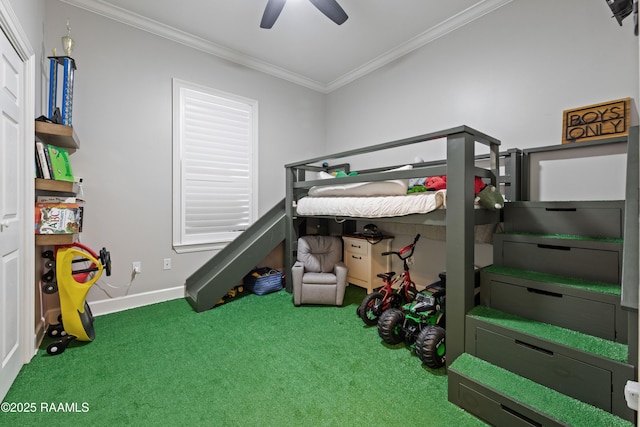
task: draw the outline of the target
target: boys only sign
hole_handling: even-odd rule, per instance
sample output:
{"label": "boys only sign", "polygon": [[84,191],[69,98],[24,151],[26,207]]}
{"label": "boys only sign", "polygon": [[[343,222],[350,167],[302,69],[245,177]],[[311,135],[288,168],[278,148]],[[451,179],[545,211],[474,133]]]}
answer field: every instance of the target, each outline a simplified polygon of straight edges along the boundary
{"label": "boys only sign", "polygon": [[579,142],[613,137],[618,136],[627,136],[630,123],[630,97],[618,100],[610,101],[605,103],[586,106],[570,110],[563,111],[563,132],[562,143]]}

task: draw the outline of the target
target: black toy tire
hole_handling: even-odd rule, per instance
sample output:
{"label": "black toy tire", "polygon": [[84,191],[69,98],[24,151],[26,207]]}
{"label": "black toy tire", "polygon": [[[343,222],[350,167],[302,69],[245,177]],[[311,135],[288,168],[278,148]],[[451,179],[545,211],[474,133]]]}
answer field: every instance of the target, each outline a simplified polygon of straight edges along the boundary
{"label": "black toy tire", "polygon": [[422,362],[429,367],[433,369],[439,368],[445,365],[446,355],[445,337],[446,333],[444,328],[434,325],[429,325],[420,332],[416,340],[416,353]]}
{"label": "black toy tire", "polygon": [[58,292],[57,282],[45,282],[43,285],[43,292],[46,294],[54,294]]}
{"label": "black toy tire", "polygon": [[378,333],[385,343],[392,345],[398,344],[404,340],[404,334],[401,328],[405,320],[405,316],[400,309],[390,308],[381,314],[378,323]]}
{"label": "black toy tire", "polygon": [[47,329],[46,333],[48,337],[53,338],[57,338],[66,336],[67,334],[63,327],[64,326],[60,323],[61,324],[50,325]]}
{"label": "black toy tire", "polygon": [[49,355],[53,356],[61,354],[65,351],[66,347],[65,342],[62,340],[57,340],[48,345],[46,350]]}
{"label": "black toy tire", "polygon": [[378,320],[380,313],[374,313],[373,307],[381,302],[384,296],[379,292],[373,292],[365,297],[358,308],[357,312],[359,316],[363,321],[366,325],[371,326],[377,325]]}

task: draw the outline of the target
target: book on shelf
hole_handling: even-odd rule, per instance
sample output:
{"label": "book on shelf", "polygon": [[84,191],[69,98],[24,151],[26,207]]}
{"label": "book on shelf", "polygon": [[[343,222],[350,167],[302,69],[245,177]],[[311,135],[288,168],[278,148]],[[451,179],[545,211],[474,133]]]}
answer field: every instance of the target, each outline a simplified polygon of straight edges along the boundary
{"label": "book on shelf", "polygon": [[35,209],[35,234],[73,234],[79,232],[80,226],[80,220],[79,205],[76,203],[56,203],[36,202]]}
{"label": "book on shelf", "polygon": [[64,148],[54,146],[50,144],[46,144],[46,148],[48,152],[50,161],[52,179],[71,182],[74,182],[74,177],[71,166],[68,150]]}
{"label": "book on shelf", "polygon": [[45,196],[39,195],[40,196],[36,196],[36,202],[43,203],[68,203],[66,204],[73,203],[77,203],[77,198],[72,196],[48,196],[50,195]]}
{"label": "book on shelf", "polygon": [[37,174],[41,176],[44,179],[52,179],[50,171],[46,157],[46,152],[45,148],[44,143],[40,142],[41,141],[36,141],[36,150],[37,164],[40,169]]}
{"label": "book on shelf", "polygon": [[36,150],[34,162],[35,174],[35,178],[43,178],[42,175],[42,170],[40,164],[39,157]]}
{"label": "book on shelf", "polygon": [[36,162],[36,178],[48,179],[71,182],[75,181],[71,165],[69,153],[67,149],[44,143],[40,141],[36,141],[36,148],[35,152]]}

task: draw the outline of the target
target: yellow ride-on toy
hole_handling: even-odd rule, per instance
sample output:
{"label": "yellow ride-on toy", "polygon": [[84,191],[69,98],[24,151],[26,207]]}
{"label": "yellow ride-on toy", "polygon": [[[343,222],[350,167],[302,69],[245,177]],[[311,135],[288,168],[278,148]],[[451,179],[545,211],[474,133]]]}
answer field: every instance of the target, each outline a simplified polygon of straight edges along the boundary
{"label": "yellow ride-on toy", "polygon": [[[53,251],[45,251],[42,256],[46,258],[45,267],[50,269],[43,277],[43,291],[49,295],[58,292],[60,299],[60,315],[57,320],[61,323],[50,325],[47,331],[47,335],[53,338],[59,338],[47,346],[47,353],[51,355],[62,354],[72,340],[85,341],[93,341],[95,337],[92,314],[86,299],[89,289],[100,277],[104,270],[108,277],[111,273],[111,266],[110,253],[104,248],[97,254],[89,248],[79,243],[74,243],[68,246],[58,246],[55,250],[55,257]],[[74,269],[74,264],[83,263],[84,268]]]}

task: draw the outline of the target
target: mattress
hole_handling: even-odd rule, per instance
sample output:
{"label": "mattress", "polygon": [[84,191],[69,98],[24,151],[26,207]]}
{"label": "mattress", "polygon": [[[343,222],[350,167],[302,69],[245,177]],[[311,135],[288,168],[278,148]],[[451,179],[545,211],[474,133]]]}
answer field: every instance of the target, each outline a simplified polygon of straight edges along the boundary
{"label": "mattress", "polygon": [[440,190],[393,196],[363,197],[304,197],[297,201],[297,214],[301,216],[311,216],[315,215],[322,216],[353,217],[373,218],[394,217],[414,214],[427,213],[439,209],[446,209],[446,190]]}

